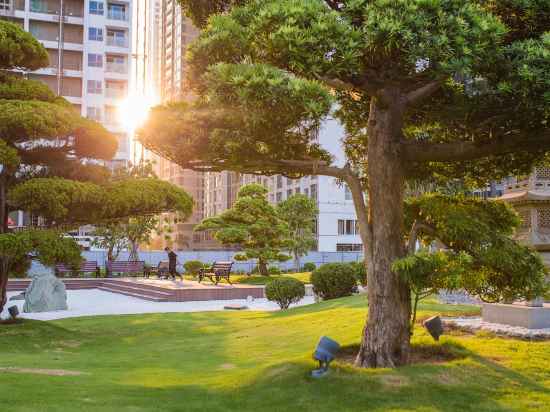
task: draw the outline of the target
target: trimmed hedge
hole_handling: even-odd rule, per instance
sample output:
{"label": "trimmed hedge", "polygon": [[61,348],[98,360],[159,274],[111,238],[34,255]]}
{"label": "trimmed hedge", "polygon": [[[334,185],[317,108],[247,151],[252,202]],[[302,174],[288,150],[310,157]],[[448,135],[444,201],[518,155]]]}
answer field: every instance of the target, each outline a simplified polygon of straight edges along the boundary
{"label": "trimmed hedge", "polygon": [[279,267],[273,266],[272,266],[268,268],[268,271],[269,275],[280,275],[282,273]]}
{"label": "trimmed hedge", "polygon": [[293,303],[295,303],[302,299],[305,295],[305,287],[303,283],[293,278],[281,277],[283,278],[277,278],[268,283],[265,288],[265,293],[268,300],[276,302],[280,307],[282,309],[286,309]]}
{"label": "trimmed hedge", "polygon": [[304,272],[313,272],[317,268],[315,264],[316,263],[308,262],[304,264],[302,269],[303,269]]}
{"label": "trimmed hedge", "polygon": [[311,282],[313,285],[314,292],[325,300],[333,299],[352,295],[352,294],[357,288],[357,280],[352,266],[348,263],[329,263],[321,266],[311,273]]}
{"label": "trimmed hedge", "polygon": [[195,276],[198,275],[199,270],[203,268],[205,266],[203,262],[196,260],[188,260],[190,261],[186,261],[183,265],[186,274]]}

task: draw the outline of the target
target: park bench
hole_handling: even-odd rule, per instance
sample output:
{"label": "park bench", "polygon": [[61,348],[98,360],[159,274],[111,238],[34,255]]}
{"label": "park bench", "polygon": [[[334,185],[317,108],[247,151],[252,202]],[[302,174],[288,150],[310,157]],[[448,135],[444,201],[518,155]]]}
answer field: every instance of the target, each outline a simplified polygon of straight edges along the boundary
{"label": "park bench", "polygon": [[199,283],[205,278],[209,278],[211,282],[217,285],[221,279],[225,278],[230,285],[230,274],[233,262],[228,262],[215,262],[210,268],[200,269],[198,277],[199,277]]}
{"label": "park bench", "polygon": [[[169,275],[169,262],[167,261],[160,261],[156,268],[152,268],[150,272],[145,275],[149,278],[149,275],[156,275],[159,279],[162,278],[168,279]],[[183,277],[181,274],[177,273],[176,272],[176,276],[179,276],[183,281]]]}
{"label": "park bench", "polygon": [[57,264],[55,267],[55,271],[56,275],[60,277],[64,277],[68,273],[72,274],[76,273],[77,274],[94,273],[96,277],[100,277],[100,269],[98,265],[97,261],[84,261],[78,269],[72,268],[73,267],[68,267],[63,264]]}
{"label": "park bench", "polygon": [[141,274],[146,277],[150,276],[149,275],[149,271],[145,269],[145,261],[108,261],[106,267],[108,276],[112,276],[113,273],[123,274],[127,274],[131,276],[137,276]]}

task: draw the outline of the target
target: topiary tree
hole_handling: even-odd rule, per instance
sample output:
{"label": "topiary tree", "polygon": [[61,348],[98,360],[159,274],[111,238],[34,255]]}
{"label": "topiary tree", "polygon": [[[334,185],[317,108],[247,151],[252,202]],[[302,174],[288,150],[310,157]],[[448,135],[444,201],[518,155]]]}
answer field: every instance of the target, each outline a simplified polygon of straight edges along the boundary
{"label": "topiary tree", "polygon": [[[406,238],[412,227],[405,227],[404,208],[405,185],[408,180],[429,177],[462,178],[479,183],[511,174],[528,172],[550,147],[547,92],[550,82],[547,24],[550,14],[550,5],[547,1],[497,0],[478,1],[368,0],[341,1],[323,0],[219,0],[208,5],[199,0],[179,0],[184,10],[204,30],[188,54],[189,82],[199,98],[195,103],[174,103],[157,109],[140,135],[147,147],[188,169],[300,176],[320,173],[346,182],[352,192],[368,269],[368,319],[357,360],[357,365],[391,367],[406,363],[410,350],[410,284],[392,270],[393,262],[407,255]],[[320,123],[331,113],[345,124],[347,133],[344,143],[348,159],[344,165],[336,164],[316,139]],[[363,193],[367,192],[369,201],[368,214]]]}
{"label": "topiary tree", "polygon": [[[130,223],[137,218],[153,219],[158,214],[169,211],[177,211],[184,219],[192,213],[193,199],[182,189],[165,181],[154,178],[133,178],[108,182],[101,185],[88,182],[81,182],[60,178],[33,178],[17,185],[8,193],[8,200],[11,207],[24,210],[43,217],[47,227],[66,230],[86,224],[113,224]],[[0,266],[0,287],[1,307],[5,304],[8,272],[1,272],[3,266]],[[129,238],[127,227],[122,227],[124,236],[133,240],[136,245],[140,238]],[[42,255],[47,256],[47,250]]]}
{"label": "topiary tree", "polygon": [[[520,219],[510,206],[502,202],[490,202],[463,196],[451,196],[440,194],[429,194],[414,198],[408,199],[406,203],[406,219],[413,229],[409,235],[408,256],[393,262],[392,269],[401,276],[410,286],[414,296],[411,318],[411,329],[415,322],[417,305],[419,300],[442,289],[462,289],[486,302],[513,301],[519,299],[530,300],[543,295],[548,288],[545,280],[547,271],[540,257],[534,250],[513,241],[511,237],[520,223]],[[430,252],[425,249],[415,250],[419,239],[426,246],[437,241],[447,247],[444,251]]]}
{"label": "topiary tree", "polygon": [[269,261],[285,261],[290,258],[281,252],[289,247],[288,234],[288,226],[277,214],[275,208],[266,200],[267,188],[257,184],[250,184],[242,187],[239,191],[234,206],[217,216],[204,219],[200,224],[195,227],[194,231],[213,231],[216,239],[224,245],[237,245],[244,249],[242,253],[235,256],[235,260],[242,260],[257,259],[260,275],[269,276],[268,265]]}
{"label": "topiary tree", "polygon": [[305,295],[305,288],[304,284],[296,279],[287,277],[281,277],[273,280],[266,285],[265,290],[266,297],[268,300],[276,302],[283,310],[288,308],[291,304],[299,302]]}
{"label": "topiary tree", "polygon": [[316,225],[316,220],[319,212],[317,206],[316,201],[304,195],[298,194],[288,198],[277,205],[277,211],[282,220],[286,222],[289,228],[290,251],[294,258],[296,272],[300,270],[300,258],[305,255],[316,246],[316,237],[315,233]]}

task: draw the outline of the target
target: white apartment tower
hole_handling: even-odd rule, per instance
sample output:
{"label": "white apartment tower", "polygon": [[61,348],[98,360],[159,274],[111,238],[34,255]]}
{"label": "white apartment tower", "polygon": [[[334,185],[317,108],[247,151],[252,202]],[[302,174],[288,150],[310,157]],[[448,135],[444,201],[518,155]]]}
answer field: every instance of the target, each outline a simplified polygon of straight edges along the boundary
{"label": "white apartment tower", "polygon": [[130,147],[129,136],[120,120],[118,107],[123,99],[127,97],[131,62],[131,0],[0,0],[0,18],[12,21],[31,33],[44,45],[49,55],[49,66],[28,74],[28,78],[44,82],[57,94],[62,96],[76,107],[82,115],[100,122],[110,131],[118,136],[119,149],[113,161],[112,167],[126,163],[130,155]]}

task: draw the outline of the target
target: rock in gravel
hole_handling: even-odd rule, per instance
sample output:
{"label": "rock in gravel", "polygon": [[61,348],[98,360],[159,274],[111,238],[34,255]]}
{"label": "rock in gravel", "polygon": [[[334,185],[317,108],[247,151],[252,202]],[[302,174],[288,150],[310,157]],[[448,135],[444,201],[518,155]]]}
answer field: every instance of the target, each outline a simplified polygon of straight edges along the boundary
{"label": "rock in gravel", "polygon": [[27,313],[42,312],[47,312],[61,310],[67,310],[67,296],[65,286],[62,281],[51,274],[36,274],[33,278],[31,283],[25,293],[25,302],[23,308],[23,312]]}

